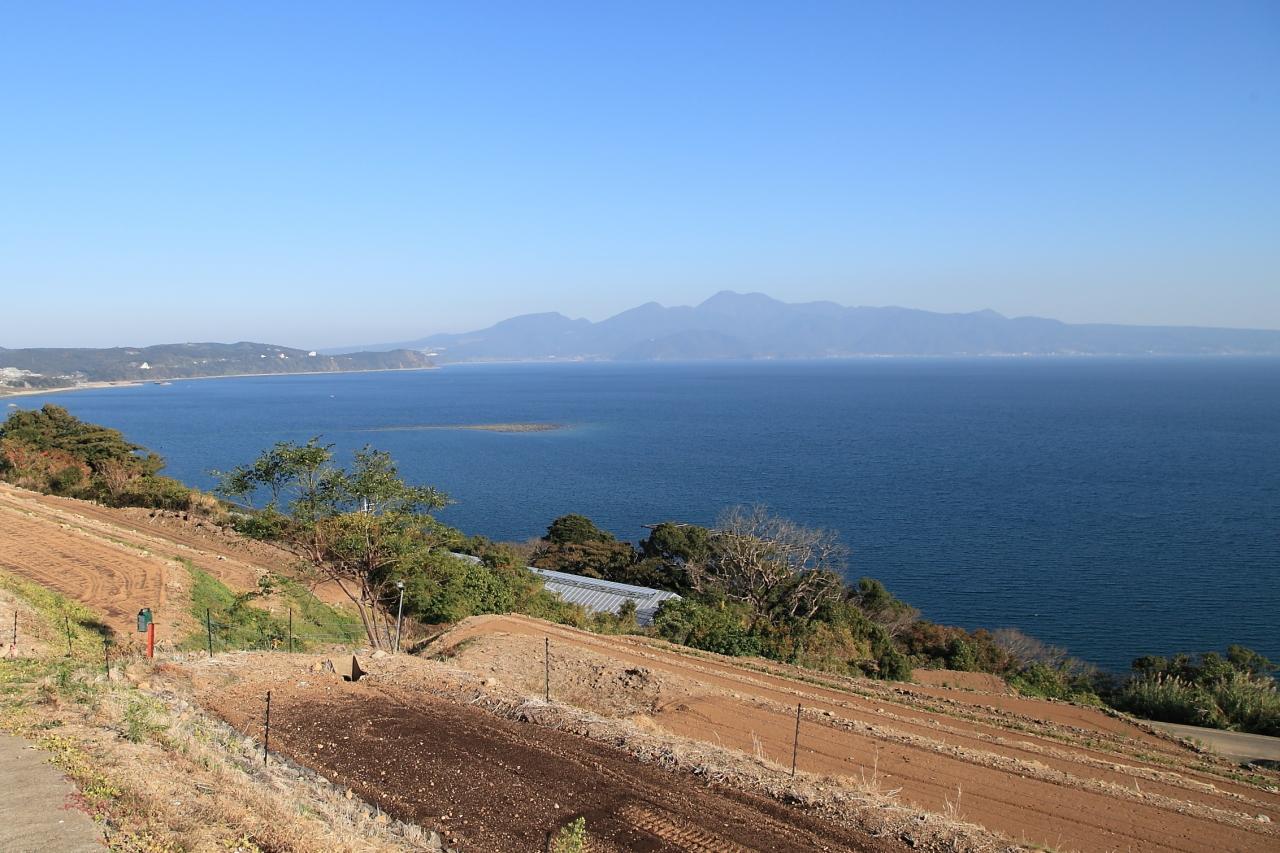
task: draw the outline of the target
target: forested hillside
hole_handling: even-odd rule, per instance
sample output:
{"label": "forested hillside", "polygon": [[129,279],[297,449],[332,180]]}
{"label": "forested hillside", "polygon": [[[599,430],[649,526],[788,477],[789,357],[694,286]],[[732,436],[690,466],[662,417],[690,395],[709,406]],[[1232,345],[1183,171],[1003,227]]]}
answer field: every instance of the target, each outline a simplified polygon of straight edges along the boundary
{"label": "forested hillside", "polygon": [[245,374],[333,372],[339,371],[417,368],[431,367],[432,361],[419,351],[399,350],[332,355],[267,344],[240,342],[231,344],[213,343],[180,343],[134,348],[124,347],[100,349],[66,348],[0,349],[0,394],[5,389],[68,387],[87,382],[160,380]]}

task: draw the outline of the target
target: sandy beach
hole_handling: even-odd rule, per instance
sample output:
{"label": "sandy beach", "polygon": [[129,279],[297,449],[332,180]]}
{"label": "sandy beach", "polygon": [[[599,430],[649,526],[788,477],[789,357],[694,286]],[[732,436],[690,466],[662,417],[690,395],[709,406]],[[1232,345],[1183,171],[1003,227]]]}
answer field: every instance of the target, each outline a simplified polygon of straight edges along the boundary
{"label": "sandy beach", "polygon": [[213,376],[162,378],[152,380],[125,380],[88,382],[71,386],[40,389],[13,389],[0,387],[0,399],[25,396],[32,396],[73,391],[107,388],[130,387],[151,384],[165,384],[194,381],[253,377],[315,375],[399,372],[428,371],[438,370],[439,366],[392,368],[383,368],[356,370],[270,372],[230,374]]}

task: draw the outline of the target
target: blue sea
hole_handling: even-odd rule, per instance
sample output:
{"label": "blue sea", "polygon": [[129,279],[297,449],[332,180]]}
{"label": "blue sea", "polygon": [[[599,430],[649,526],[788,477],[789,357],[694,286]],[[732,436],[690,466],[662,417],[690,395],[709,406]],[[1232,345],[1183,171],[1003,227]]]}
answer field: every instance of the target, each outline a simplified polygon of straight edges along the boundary
{"label": "blue sea", "polygon": [[[973,627],[1016,627],[1105,667],[1122,670],[1139,654],[1220,648],[1237,641],[1280,660],[1280,359],[1022,359],[449,366],[435,371],[219,379],[83,391],[17,399],[23,407],[53,401],[87,420],[108,424],[167,457],[169,474],[195,485],[212,486],[210,471],[246,462],[275,441],[321,436],[344,452],[369,444],[393,453],[410,479],[444,488],[455,500],[439,517],[465,531],[508,541],[539,536],[557,515],[579,511],[628,541],[645,536],[644,524],[673,519],[710,525],[728,505],[760,503],[798,522],[837,529],[852,550],[848,576],[874,576],[935,621]],[[552,432],[500,433],[415,427],[537,421],[566,425]]]}

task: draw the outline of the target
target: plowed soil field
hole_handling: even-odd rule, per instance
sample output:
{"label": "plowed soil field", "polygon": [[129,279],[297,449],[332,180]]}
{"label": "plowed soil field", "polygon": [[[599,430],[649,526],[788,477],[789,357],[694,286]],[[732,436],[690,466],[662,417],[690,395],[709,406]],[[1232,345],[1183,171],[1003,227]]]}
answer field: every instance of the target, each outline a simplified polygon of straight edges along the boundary
{"label": "plowed soil field", "polygon": [[136,614],[142,607],[151,607],[159,635],[175,637],[192,628],[183,592],[189,583],[184,569],[177,563],[141,547],[91,531],[54,515],[45,514],[6,488],[0,492],[0,568],[87,604],[103,615],[105,623],[120,639],[131,640],[136,632]]}
{"label": "plowed soil field", "polygon": [[[75,599],[100,612],[119,640],[136,641],[136,612],[150,606],[157,623],[157,642],[163,645],[196,629],[189,613],[190,576],[176,558],[185,559],[238,592],[252,590],[266,572],[289,572],[297,562],[294,556],[275,547],[229,534],[197,518],[133,508],[115,509],[83,501],[44,495],[0,483],[0,567]],[[345,605],[348,601],[336,588],[320,587],[314,591],[327,603]]]}
{"label": "plowed soil field", "polygon": [[758,661],[753,669],[736,660],[692,654],[639,638],[602,637],[521,617],[506,616],[471,619],[438,639],[426,653],[445,656],[452,664],[539,696],[545,688],[545,639],[550,638],[551,697],[615,716],[644,716],[672,734],[727,746],[789,765],[794,745],[798,705],[801,725],[796,759],[799,771],[846,778],[896,794],[901,801],[976,823],[1016,841],[1065,850],[1280,850],[1280,797],[1274,777],[1253,785],[1232,765],[1197,754],[1177,742],[1091,708],[1013,696],[927,686],[901,686],[851,679],[798,680],[796,671]]}
{"label": "plowed soil field", "polygon": [[578,816],[586,819],[592,851],[698,851],[702,853],[737,853],[741,851],[882,851],[903,849],[889,839],[877,839],[768,798],[714,785],[640,761],[600,743],[563,732],[497,717],[485,710],[390,684],[380,676],[385,668],[373,665],[376,676],[357,684],[337,682],[306,670],[307,661],[276,655],[249,655],[195,665],[203,704],[245,733],[259,735],[266,689],[272,689],[270,748],[314,769],[399,818],[437,829],[462,850],[543,851],[559,830]]}

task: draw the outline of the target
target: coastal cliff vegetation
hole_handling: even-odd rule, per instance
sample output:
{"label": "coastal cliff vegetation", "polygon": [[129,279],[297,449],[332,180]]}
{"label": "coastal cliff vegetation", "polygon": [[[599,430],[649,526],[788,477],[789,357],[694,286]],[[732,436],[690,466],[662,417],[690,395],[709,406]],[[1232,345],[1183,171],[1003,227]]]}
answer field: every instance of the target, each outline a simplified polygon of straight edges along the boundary
{"label": "coastal cliff vegetation", "polygon": [[163,457],[125,439],[119,431],[79,420],[62,407],[46,403],[40,410],[14,410],[0,426],[0,479],[25,488],[56,495],[92,500],[111,506],[136,506],[212,514],[218,506],[213,498],[159,473],[165,467]]}

